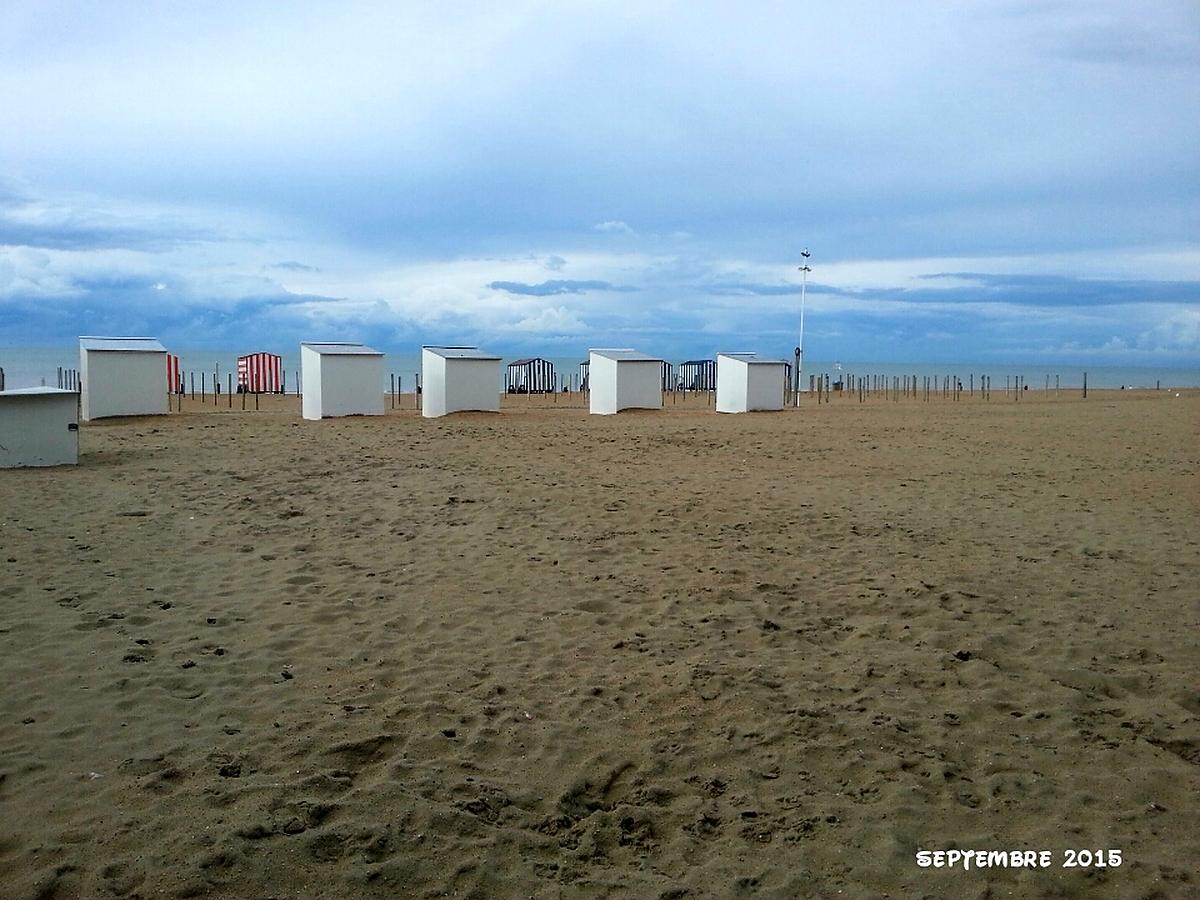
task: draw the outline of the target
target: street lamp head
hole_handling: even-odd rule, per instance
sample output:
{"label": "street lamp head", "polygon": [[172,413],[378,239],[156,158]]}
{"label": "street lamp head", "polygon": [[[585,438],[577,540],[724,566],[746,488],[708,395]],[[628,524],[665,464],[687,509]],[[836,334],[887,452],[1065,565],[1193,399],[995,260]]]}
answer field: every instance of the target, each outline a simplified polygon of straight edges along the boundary
{"label": "street lamp head", "polygon": [[806,247],[802,252],[801,254],[803,258],[808,259],[811,255],[808,249]]}

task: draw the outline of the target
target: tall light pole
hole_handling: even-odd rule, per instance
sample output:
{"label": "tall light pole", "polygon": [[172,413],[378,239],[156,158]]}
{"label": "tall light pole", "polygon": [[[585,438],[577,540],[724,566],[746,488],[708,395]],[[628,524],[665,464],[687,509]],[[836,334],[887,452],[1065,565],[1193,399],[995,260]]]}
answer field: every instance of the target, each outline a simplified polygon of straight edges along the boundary
{"label": "tall light pole", "polygon": [[806,247],[801,254],[804,263],[798,268],[802,275],[802,288],[800,310],[799,342],[795,350],[795,406],[800,407],[800,392],[803,348],[804,326],[804,316],[807,274],[812,270],[807,263],[811,255]]}

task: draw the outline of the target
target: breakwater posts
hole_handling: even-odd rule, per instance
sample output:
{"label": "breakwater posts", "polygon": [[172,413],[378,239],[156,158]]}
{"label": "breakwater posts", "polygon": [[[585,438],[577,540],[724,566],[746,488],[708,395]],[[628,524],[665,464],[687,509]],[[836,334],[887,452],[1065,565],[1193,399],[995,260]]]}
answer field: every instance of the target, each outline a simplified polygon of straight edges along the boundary
{"label": "breakwater posts", "polygon": [[[57,388],[64,390],[72,390],[78,392],[80,388],[79,374],[77,369],[58,367],[57,372]],[[0,370],[0,390],[3,390],[3,379],[2,370]]]}
{"label": "breakwater posts", "polygon": [[[966,379],[951,374],[905,375],[859,374],[854,372],[818,373],[809,374],[808,396],[819,405],[839,398],[865,404],[873,398],[896,402],[907,398],[931,403],[940,400],[957,402],[976,397],[983,401],[992,401],[993,376],[981,373],[969,373]],[[1046,373],[1040,389],[1024,375],[1005,375],[1004,396],[1006,400],[1017,402],[1034,397],[1061,399],[1064,391],[1061,375]],[[1087,398],[1088,378],[1086,371],[1082,375],[1081,397]]]}

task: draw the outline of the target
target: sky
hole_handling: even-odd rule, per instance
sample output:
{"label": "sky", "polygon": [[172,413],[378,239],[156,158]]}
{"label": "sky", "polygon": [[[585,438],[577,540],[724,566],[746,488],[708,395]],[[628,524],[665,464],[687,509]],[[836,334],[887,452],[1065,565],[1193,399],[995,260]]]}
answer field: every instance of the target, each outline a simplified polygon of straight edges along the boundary
{"label": "sky", "polygon": [[[805,359],[1200,366],[1200,7],[1194,0],[997,2],[582,2],[102,3],[6,0],[0,29],[0,346],[70,346],[80,334],[156,335],[170,346],[289,351],[301,340],[361,340],[386,350],[413,351],[423,343],[474,343],[499,352],[565,356],[604,346],[627,346],[673,358],[741,348],[789,356],[798,339],[803,298]],[[807,247],[811,272],[797,271]]]}

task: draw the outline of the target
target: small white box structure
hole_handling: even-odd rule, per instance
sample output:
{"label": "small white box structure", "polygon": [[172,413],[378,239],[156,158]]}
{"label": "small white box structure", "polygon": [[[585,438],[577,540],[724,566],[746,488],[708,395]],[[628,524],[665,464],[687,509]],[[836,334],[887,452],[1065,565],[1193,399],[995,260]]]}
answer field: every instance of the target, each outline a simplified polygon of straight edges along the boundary
{"label": "small white box structure", "polygon": [[384,414],[384,380],[383,354],[359,343],[307,342],[301,344],[302,418],[317,420],[328,417]]}
{"label": "small white box structure", "polygon": [[635,408],[662,409],[662,359],[646,355],[631,349],[594,349],[589,352],[588,378],[589,394],[589,411],[593,414],[614,414],[624,409]]}
{"label": "small white box structure", "polygon": [[716,411],[728,413],[775,410],[783,410],[788,364],[782,360],[767,358],[753,352],[717,353],[716,376]]}
{"label": "small white box structure", "polygon": [[79,395],[74,391],[42,387],[0,391],[0,468],[42,466],[75,465],[78,460],[78,413]]}
{"label": "small white box structure", "polygon": [[480,411],[499,412],[500,357],[491,355],[473,347],[450,347],[424,346],[422,350],[422,372],[421,395],[422,413],[424,417],[438,417],[460,411]]}
{"label": "small white box structure", "polygon": [[81,417],[84,421],[111,416],[156,415],[169,413],[166,375],[167,371],[167,351],[157,339],[142,337],[84,337],[80,338]]}

